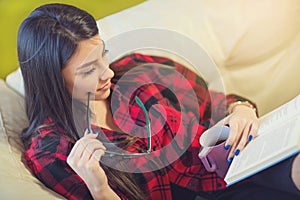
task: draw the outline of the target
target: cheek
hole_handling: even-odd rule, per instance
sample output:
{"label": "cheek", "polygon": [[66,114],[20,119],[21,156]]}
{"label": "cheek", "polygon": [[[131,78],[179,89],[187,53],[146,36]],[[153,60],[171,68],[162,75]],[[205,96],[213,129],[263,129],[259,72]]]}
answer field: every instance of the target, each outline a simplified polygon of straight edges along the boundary
{"label": "cheek", "polygon": [[70,73],[66,72],[68,71],[63,71],[62,76],[63,74],[63,79],[65,84],[65,88],[66,87],[69,94],[72,95],[74,86],[74,77],[71,76]]}
{"label": "cheek", "polygon": [[85,99],[89,91],[90,92],[94,93],[95,90],[98,82],[98,76],[92,75],[90,75],[86,77],[78,77],[75,79],[74,86],[72,92],[73,97],[81,99]]}

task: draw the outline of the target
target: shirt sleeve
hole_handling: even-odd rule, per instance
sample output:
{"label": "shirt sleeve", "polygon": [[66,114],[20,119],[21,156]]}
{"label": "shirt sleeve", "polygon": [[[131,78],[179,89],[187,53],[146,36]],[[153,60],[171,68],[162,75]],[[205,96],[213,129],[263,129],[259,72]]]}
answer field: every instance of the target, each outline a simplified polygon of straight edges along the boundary
{"label": "shirt sleeve", "polygon": [[252,104],[256,109],[257,112],[256,104],[250,100],[244,97],[234,94],[226,94],[219,92],[211,90],[209,90],[210,106],[208,107],[211,111],[211,115],[212,123],[215,123],[224,118],[228,113],[228,108],[231,103],[239,101],[246,101]]}
{"label": "shirt sleeve", "polygon": [[[143,76],[142,80],[155,81],[160,80],[160,83],[165,83],[165,85],[172,89],[176,97],[179,104],[189,111],[192,111],[200,120],[203,125],[206,126],[212,125],[222,119],[228,114],[227,109],[230,104],[237,101],[248,101],[255,107],[257,112],[256,104],[247,98],[234,94],[226,94],[208,89],[208,85],[205,80],[194,72],[183,65],[168,58],[157,56],[150,56],[136,53],[128,55],[112,63],[111,67],[116,73],[115,79],[118,79],[129,71],[143,64],[148,63],[146,64],[152,63],[161,64],[166,66],[170,66],[176,71],[168,74],[162,70],[158,73],[154,73],[148,70],[148,74],[155,74],[155,77],[147,77]],[[169,91],[161,95],[168,95],[168,98],[172,97]],[[166,80],[171,80],[172,85]]]}
{"label": "shirt sleeve", "polygon": [[25,156],[28,166],[32,172],[44,185],[68,199],[93,199],[87,187],[83,181],[69,166],[66,161],[68,155],[71,150],[73,143],[69,139],[64,136],[59,135],[53,132],[46,131],[48,132],[46,133],[42,131],[32,138],[32,142],[30,146],[25,153]]}

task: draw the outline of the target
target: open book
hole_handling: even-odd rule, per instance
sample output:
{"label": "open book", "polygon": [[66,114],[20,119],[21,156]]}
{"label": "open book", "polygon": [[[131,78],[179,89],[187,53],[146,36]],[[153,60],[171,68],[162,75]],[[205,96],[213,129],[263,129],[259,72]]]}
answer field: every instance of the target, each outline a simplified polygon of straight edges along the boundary
{"label": "open book", "polygon": [[240,181],[265,169],[274,165],[295,154],[300,152],[300,94],[290,101],[270,112],[260,118],[261,125],[258,132],[258,136],[248,144],[240,154],[234,158],[224,179],[228,186]]}

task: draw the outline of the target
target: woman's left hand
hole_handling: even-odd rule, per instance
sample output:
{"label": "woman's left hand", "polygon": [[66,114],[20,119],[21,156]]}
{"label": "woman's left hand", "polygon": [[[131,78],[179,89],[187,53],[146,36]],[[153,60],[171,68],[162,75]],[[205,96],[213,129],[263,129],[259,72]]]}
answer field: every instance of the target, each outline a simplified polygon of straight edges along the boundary
{"label": "woman's left hand", "polygon": [[254,109],[244,105],[237,105],[231,113],[217,124],[221,123],[229,126],[230,127],[230,131],[228,139],[226,141],[225,145],[225,149],[230,149],[230,152],[228,158],[228,162],[231,163],[233,159],[233,157],[238,155],[253,138],[257,136],[257,132],[259,127],[259,121],[257,117],[256,113]]}

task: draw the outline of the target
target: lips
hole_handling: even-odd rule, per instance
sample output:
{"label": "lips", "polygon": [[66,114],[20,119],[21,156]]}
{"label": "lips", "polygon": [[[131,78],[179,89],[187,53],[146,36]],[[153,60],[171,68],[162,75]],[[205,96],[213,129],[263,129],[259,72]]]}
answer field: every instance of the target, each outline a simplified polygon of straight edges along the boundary
{"label": "lips", "polygon": [[109,82],[106,84],[101,88],[97,89],[97,91],[104,91],[110,89],[111,85],[111,82]]}

